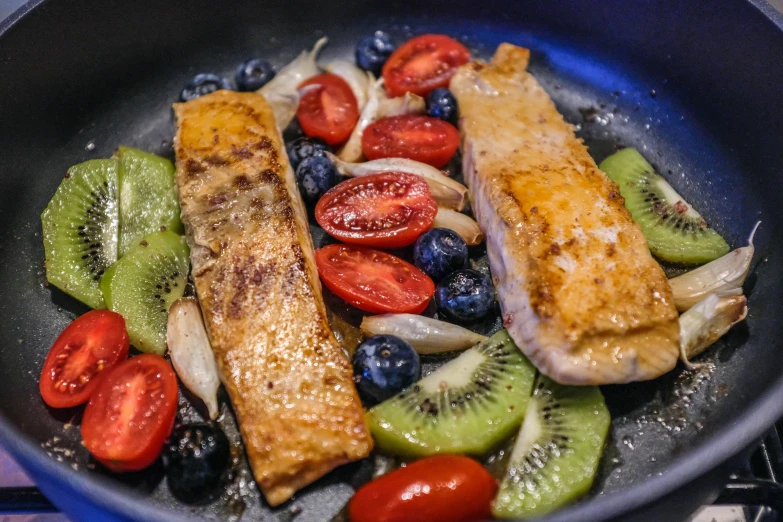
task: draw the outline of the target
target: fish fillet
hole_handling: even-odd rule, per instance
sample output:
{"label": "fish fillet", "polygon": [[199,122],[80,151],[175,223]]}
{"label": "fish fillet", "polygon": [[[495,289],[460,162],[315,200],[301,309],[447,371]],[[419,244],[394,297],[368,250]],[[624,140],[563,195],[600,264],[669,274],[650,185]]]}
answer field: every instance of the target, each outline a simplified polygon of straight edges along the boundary
{"label": "fish fillet", "polygon": [[475,61],[461,67],[451,80],[451,89],[459,102],[464,174],[471,193],[473,211],[487,238],[487,250],[505,324],[512,338],[542,373],[563,384],[607,384],[652,379],[674,368],[678,357],[678,316],[665,275],[650,253],[640,227],[632,220],[616,185],[600,171],[570,124],[566,123],[543,88],[527,70],[529,50],[502,43],[490,64]]}
{"label": "fish fillet", "polygon": [[278,506],[297,491],[339,465],[366,457],[373,447],[348,361],[328,325],[305,212],[269,104],[258,94],[220,91],[173,107],[179,124],[175,140],[177,175],[182,213],[191,246],[192,275],[222,379],[233,404],[252,470],[269,504]]}

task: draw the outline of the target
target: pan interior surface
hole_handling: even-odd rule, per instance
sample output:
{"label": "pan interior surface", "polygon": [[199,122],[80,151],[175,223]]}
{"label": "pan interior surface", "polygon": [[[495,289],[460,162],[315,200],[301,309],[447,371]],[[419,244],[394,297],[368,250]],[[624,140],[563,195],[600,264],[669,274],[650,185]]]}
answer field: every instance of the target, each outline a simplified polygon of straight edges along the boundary
{"label": "pan interior surface", "polygon": [[[61,330],[86,308],[45,283],[39,216],[69,166],[91,158],[109,157],[121,143],[173,158],[174,120],[171,107],[183,85],[198,72],[215,72],[230,77],[239,63],[251,57],[267,57],[278,69],[322,36],[330,37],[320,61],[350,57],[360,37],[382,28],[400,42],[416,33],[437,32],[459,37],[477,56],[488,58],[504,40],[533,50],[530,68],[599,161],[622,146],[635,146],[734,248],[743,246],[755,222],[761,220],[754,267],[747,283],[749,317],[706,354],[711,369],[688,373],[681,367],[656,381],[603,388],[614,422],[593,494],[575,507],[570,519],[593,520],[600,509],[614,515],[716,466],[749,443],[783,412],[783,383],[779,365],[783,323],[776,317],[783,288],[783,244],[772,239],[783,224],[783,95],[783,31],[748,2],[705,2],[713,5],[628,5],[621,1],[565,3],[492,2],[482,6],[459,0],[446,7],[437,2],[236,2],[229,8],[205,1],[179,5],[143,0],[136,2],[43,2],[15,23],[0,30],[0,155],[2,226],[0,230],[0,362],[0,409],[4,420],[58,462],[60,475],[78,470],[97,494],[120,483],[152,498],[154,507],[139,513],[139,520],[171,520],[157,509],[171,509],[187,515],[225,521],[241,514],[243,520],[328,520],[337,515],[356,487],[370,479],[377,463],[372,459],[340,468],[277,510],[270,510],[253,486],[241,452],[230,493],[207,507],[186,507],[170,496],[160,467],[136,474],[113,476],[94,470],[80,441],[79,409],[55,411],[45,407],[38,393],[38,374],[49,347]],[[239,437],[229,408],[221,422],[234,443]],[[780,397],[776,407],[758,412],[763,397],[771,404],[770,393]],[[182,402],[181,416],[188,420],[201,414]],[[744,421],[742,437],[727,441],[729,432]],[[710,493],[689,500],[695,506]],[[712,459],[696,460],[708,450]]]}

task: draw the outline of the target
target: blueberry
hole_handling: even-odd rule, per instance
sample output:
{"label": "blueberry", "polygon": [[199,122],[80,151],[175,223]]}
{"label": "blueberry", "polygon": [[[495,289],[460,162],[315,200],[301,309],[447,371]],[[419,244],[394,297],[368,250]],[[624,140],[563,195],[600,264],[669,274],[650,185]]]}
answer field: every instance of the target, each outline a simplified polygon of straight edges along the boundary
{"label": "blueberry", "polygon": [[195,76],[182,90],[180,96],[181,101],[186,102],[217,91],[223,89],[230,90],[231,86],[228,80],[224,77],[209,73],[203,73]]}
{"label": "blueberry", "polygon": [[445,228],[435,228],[426,232],[419,237],[414,246],[414,264],[435,281],[439,281],[452,272],[465,267],[468,262],[468,248],[466,242],[455,231]]}
{"label": "blueberry", "polygon": [[371,72],[379,77],[384,64],[394,51],[395,47],[388,35],[382,31],[376,31],[373,35],[367,36],[358,42],[355,53],[357,65],[363,70]]}
{"label": "blueberry", "polygon": [[313,138],[303,137],[295,140],[287,145],[286,148],[290,163],[293,169],[296,170],[301,162],[305,159],[312,156],[325,156],[325,153],[331,151],[326,142],[318,138]]}
{"label": "blueberry", "polygon": [[214,423],[194,423],[175,426],[164,448],[163,457],[169,487],[173,495],[184,502],[194,504],[205,503],[213,499],[221,493],[221,485],[230,461],[230,444],[224,432]]}
{"label": "blueberry", "polygon": [[388,399],[416,382],[421,377],[421,368],[419,356],[412,346],[400,338],[392,335],[378,335],[369,338],[359,345],[353,356],[354,379],[357,389],[366,404],[374,404]]}
{"label": "blueberry", "polygon": [[306,203],[314,203],[339,181],[339,175],[336,169],[329,159],[323,156],[311,156],[303,160],[296,169],[296,179],[301,194]]}
{"label": "blueberry", "polygon": [[494,307],[496,296],[495,289],[489,276],[477,271],[469,269],[461,269],[451,274],[442,281],[438,286],[435,293],[435,297],[439,313],[452,321],[461,322],[472,322],[484,318]]}
{"label": "blueberry", "polygon": [[235,74],[235,80],[239,91],[256,91],[265,85],[274,77],[276,73],[273,67],[268,61],[256,58],[248,60],[239,66]]}
{"label": "blueberry", "polygon": [[457,124],[458,107],[456,99],[452,93],[447,88],[437,88],[430,93],[427,98],[427,113],[429,116],[444,120],[455,125]]}

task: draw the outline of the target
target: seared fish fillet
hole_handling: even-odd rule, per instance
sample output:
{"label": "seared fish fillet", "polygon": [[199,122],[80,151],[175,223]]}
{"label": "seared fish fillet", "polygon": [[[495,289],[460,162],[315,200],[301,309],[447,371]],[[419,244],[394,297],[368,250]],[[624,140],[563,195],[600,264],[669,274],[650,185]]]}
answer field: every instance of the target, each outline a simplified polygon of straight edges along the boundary
{"label": "seared fish fillet", "polygon": [[602,173],[539,83],[526,70],[530,51],[502,43],[490,64],[475,61],[461,67],[452,79],[450,87],[459,102],[464,174],[471,193],[473,211],[487,238],[487,249],[505,324],[512,338],[542,373],[563,384],[607,384],[652,379],[674,368],[678,357],[678,316],[665,275],[650,253],[640,228],[632,219],[615,184]]}
{"label": "seared fish fillet", "polygon": [[341,464],[367,457],[373,446],[353,382],[351,366],[328,326],[305,213],[269,104],[258,94],[220,91],[174,107],[179,126],[175,140],[177,175],[184,224],[191,244],[192,274],[219,370],[234,407],[253,473],[269,504],[275,506],[289,499],[295,492]]}

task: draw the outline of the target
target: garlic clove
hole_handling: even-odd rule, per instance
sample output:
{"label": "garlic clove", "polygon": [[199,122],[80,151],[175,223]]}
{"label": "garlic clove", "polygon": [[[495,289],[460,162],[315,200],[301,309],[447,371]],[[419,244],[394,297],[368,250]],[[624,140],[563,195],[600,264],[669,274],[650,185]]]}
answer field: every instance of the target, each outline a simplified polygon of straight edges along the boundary
{"label": "garlic clove", "polygon": [[387,158],[359,163],[348,162],[334,155],[326,153],[342,176],[355,177],[388,172],[402,172],[417,175],[425,179],[429,186],[432,195],[440,207],[455,210],[460,210],[464,208],[467,197],[468,188],[447,176],[438,169],[429,165],[409,159],[399,158]]}
{"label": "garlic clove", "polygon": [[447,228],[452,230],[462,237],[469,246],[479,245],[485,238],[477,222],[470,217],[459,212],[440,207],[431,228]]}
{"label": "garlic clove", "polygon": [[702,365],[690,363],[690,359],[702,353],[711,345],[730,330],[732,326],[745,319],[747,312],[747,300],[740,289],[731,289],[727,291],[712,294],[698,303],[680,316],[679,320],[680,328],[680,346],[681,360],[689,369]]}
{"label": "garlic clove", "polygon": [[486,337],[456,325],[442,321],[414,314],[383,314],[385,315],[366,316],[361,323],[361,331],[368,336],[386,334],[394,335],[401,338],[413,346],[416,351],[421,354],[434,354],[467,349],[486,339]]}
{"label": "garlic clove", "polygon": [[734,289],[741,288],[748,274],[755,251],[753,239],[761,222],[757,222],[748,240],[748,246],[737,249],[720,258],[687,273],[669,280],[672,290],[675,304],[681,312],[686,311],[712,293]]}
{"label": "garlic clove", "polygon": [[167,330],[167,342],[172,363],[180,379],[189,390],[204,401],[211,419],[216,419],[219,412],[217,397],[217,392],[220,382],[213,352],[207,335],[199,305],[193,297],[181,298],[174,302],[169,311]]}

